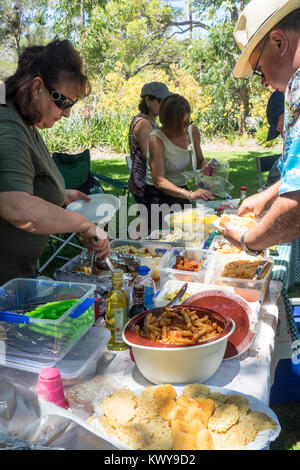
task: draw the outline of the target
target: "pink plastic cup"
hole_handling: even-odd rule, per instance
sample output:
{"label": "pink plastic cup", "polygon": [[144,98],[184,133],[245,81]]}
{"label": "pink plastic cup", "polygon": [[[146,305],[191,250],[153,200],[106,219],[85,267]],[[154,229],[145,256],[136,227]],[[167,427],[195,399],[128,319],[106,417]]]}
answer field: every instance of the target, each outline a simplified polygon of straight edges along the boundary
{"label": "pink plastic cup", "polygon": [[52,402],[64,408],[68,408],[67,402],[66,402],[64,394],[62,382],[59,369],[54,368],[46,368],[39,372],[37,387],[36,386],[36,391],[39,397],[44,400]]}

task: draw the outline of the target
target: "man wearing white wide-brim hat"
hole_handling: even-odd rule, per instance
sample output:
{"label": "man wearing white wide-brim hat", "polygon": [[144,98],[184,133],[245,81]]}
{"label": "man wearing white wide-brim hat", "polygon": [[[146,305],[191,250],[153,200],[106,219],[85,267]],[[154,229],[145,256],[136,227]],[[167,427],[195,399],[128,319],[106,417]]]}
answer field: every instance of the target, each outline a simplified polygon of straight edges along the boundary
{"label": "man wearing white wide-brim hat", "polygon": [[271,187],[246,199],[239,209],[239,216],[251,211],[257,216],[261,215],[269,207],[268,211],[256,227],[244,233],[233,224],[226,224],[225,236],[235,245],[241,247],[250,254],[256,254],[262,250],[273,245],[287,242],[300,237],[300,82],[300,0],[251,0],[242,13],[237,22],[234,32],[234,38],[241,51],[240,56],[234,68],[234,77],[241,78],[250,74],[259,75],[263,87],[270,86],[274,89],[285,93],[285,117],[283,141],[283,153],[279,166],[281,173],[281,179]]}

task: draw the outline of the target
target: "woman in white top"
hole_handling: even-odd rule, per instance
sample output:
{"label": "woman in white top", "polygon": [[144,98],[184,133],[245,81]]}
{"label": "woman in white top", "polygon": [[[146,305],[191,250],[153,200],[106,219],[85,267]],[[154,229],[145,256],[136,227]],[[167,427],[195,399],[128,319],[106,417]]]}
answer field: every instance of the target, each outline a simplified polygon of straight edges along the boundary
{"label": "woman in white top", "polygon": [[183,96],[176,94],[172,94],[164,99],[161,103],[159,113],[159,117],[162,127],[151,132],[148,143],[147,158],[146,183],[144,193],[144,201],[148,211],[149,230],[150,229],[151,209],[152,204],[166,204],[171,207],[174,204],[178,204],[183,208],[185,204],[190,204],[194,201],[200,199],[207,201],[212,199],[213,197],[210,191],[203,189],[198,189],[193,192],[187,189],[183,172],[189,167],[192,162],[193,146],[195,151],[196,157],[197,169],[203,168],[207,163],[203,155],[200,144],[200,133],[197,127],[191,122],[190,115],[191,111],[189,103]]}

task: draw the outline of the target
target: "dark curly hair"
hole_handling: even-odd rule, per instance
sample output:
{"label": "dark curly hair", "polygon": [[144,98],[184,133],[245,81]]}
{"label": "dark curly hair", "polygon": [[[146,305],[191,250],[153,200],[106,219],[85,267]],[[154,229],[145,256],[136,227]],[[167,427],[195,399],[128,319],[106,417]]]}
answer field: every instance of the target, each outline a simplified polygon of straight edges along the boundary
{"label": "dark curly hair", "polygon": [[73,81],[80,85],[80,97],[90,95],[91,89],[87,76],[83,72],[83,63],[77,51],[75,50],[70,41],[56,39],[45,46],[39,45],[26,48],[20,56],[16,72],[5,80],[6,92],[6,99],[13,102],[26,122],[31,125],[39,121],[41,116],[32,98],[32,79],[39,76],[47,86],[55,86],[61,82]]}
{"label": "dark curly hair", "polygon": [[[138,107],[140,112],[141,112],[144,114],[148,114],[150,110],[149,109],[146,103],[146,96],[143,96],[141,99]],[[160,102],[162,100],[152,95],[147,95],[148,97],[151,101],[156,100]]]}

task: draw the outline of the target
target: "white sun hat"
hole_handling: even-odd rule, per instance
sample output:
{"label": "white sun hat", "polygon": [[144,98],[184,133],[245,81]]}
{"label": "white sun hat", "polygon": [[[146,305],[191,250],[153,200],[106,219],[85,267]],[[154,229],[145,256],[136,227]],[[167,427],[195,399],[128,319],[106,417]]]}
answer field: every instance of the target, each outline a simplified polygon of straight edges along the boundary
{"label": "white sun hat", "polygon": [[249,62],[249,58],[255,48],[262,39],[276,24],[290,13],[300,7],[300,0],[252,0],[244,9],[238,19],[233,35],[235,41],[242,52],[236,64],[233,72],[235,77],[240,78],[252,73],[253,70]]}

